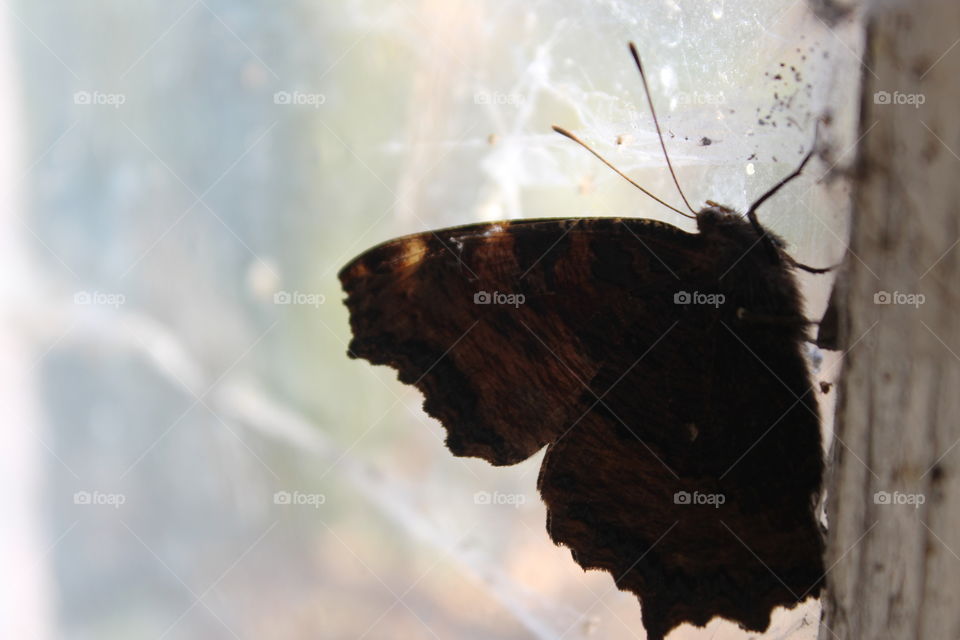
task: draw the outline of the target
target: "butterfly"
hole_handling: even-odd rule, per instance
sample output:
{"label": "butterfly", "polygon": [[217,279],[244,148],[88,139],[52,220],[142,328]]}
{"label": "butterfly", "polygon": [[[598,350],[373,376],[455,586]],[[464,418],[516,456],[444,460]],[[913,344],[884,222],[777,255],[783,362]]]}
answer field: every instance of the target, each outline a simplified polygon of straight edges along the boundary
{"label": "butterfly", "polygon": [[[756,632],[765,630],[774,606],[790,606],[819,594],[823,579],[822,536],[816,513],[823,469],[818,409],[802,348],[807,329],[794,269],[824,272],[796,262],[786,253],[784,241],[758,223],[757,208],[802,171],[812,151],[797,169],[755,201],[744,216],[713,201],[695,214],[697,233],[649,219],[611,218],[528,219],[467,225],[401,237],[371,248],[340,271],[353,334],[348,356],[397,369],[400,380],[423,391],[425,411],[445,426],[447,447],[456,456],[480,457],[494,465],[516,464],[546,447],[537,485],[547,509],[547,531],[554,542],[567,546],[580,567],[609,571],[619,588],[637,594],[648,638],[659,640],[680,623],[705,624],[718,615]],[[662,145],[663,141],[637,49],[630,45]],[[555,127],[619,172],[569,131]]]}

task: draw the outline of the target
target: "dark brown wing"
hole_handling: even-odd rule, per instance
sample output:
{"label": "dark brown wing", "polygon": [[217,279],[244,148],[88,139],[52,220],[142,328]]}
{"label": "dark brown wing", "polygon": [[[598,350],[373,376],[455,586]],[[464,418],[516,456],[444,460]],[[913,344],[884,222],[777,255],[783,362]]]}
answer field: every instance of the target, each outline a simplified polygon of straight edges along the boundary
{"label": "dark brown wing", "polygon": [[702,318],[690,323],[682,318],[665,337],[663,324],[633,327],[629,332],[633,344],[611,355],[592,382],[606,393],[601,404],[547,450],[538,485],[548,509],[548,530],[553,540],[569,546],[576,561],[585,568],[600,568],[611,572],[618,587],[639,595],[648,639],[657,640],[684,621],[703,626],[716,614],[757,632],[766,629],[774,606],[792,606],[819,591],[823,572],[821,540],[813,509],[822,470],[818,419],[799,353],[790,354],[788,343],[771,352],[746,328],[727,317],[710,325]]}
{"label": "dark brown wing", "polygon": [[369,250],[340,271],[354,334],[349,355],[397,368],[400,380],[418,387],[425,395],[424,409],[443,423],[448,432],[447,445],[455,455],[481,457],[496,465],[513,464],[528,457],[558,436],[590,406],[590,384],[612,349],[616,350],[624,329],[665,304],[700,248],[699,236],[650,220],[552,219],[472,225],[399,238]]}
{"label": "dark brown wing", "polygon": [[[799,298],[792,276],[771,260],[746,223],[726,221],[708,233],[688,234],[668,225],[644,220],[595,219],[527,221],[463,227],[402,238],[366,252],[341,272],[354,334],[350,355],[398,368],[401,379],[423,390],[426,410],[446,426],[450,451],[503,464],[518,462],[549,443],[538,486],[548,508],[548,530],[554,541],[567,545],[580,565],[610,571],[619,586],[640,596],[648,637],[658,639],[684,620],[701,626],[718,614],[757,631],[766,628],[774,605],[791,605],[819,591],[822,570],[820,534],[812,512],[822,473],[818,417],[800,347],[802,335],[797,323],[753,325],[740,320],[739,307],[763,317],[799,317]],[[473,304],[477,292],[525,296],[516,298]]]}

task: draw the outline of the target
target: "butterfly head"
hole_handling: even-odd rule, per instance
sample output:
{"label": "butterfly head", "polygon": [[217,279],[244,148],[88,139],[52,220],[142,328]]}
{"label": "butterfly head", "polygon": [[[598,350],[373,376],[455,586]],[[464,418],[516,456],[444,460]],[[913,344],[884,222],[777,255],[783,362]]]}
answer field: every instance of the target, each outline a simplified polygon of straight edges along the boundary
{"label": "butterfly head", "polygon": [[698,229],[702,232],[707,232],[720,229],[724,227],[741,226],[745,221],[744,216],[734,209],[710,200],[708,200],[705,207],[701,209],[696,215]]}
{"label": "butterfly head", "polygon": [[762,227],[758,229],[753,226],[744,214],[730,207],[709,200],[705,202],[707,206],[701,209],[696,215],[698,231],[704,234],[721,234],[728,237],[734,237],[753,247],[758,235],[763,235],[764,240],[776,255],[785,247],[784,241],[777,235]]}

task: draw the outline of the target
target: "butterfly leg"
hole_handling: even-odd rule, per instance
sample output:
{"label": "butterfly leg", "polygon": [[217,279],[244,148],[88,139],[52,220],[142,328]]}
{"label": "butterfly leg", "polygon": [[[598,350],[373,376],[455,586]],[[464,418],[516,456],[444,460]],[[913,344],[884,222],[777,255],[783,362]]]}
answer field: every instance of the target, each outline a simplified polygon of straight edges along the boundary
{"label": "butterfly leg", "polygon": [[[816,141],[819,135],[819,121],[817,121],[814,136],[814,144],[794,171],[787,175],[751,204],[746,215],[751,224],[758,234],[764,241],[769,250],[776,255],[777,249],[769,239],[756,214],[757,209],[767,200],[774,195],[782,188],[801,174],[804,168],[814,154],[816,147]],[[791,265],[802,270],[815,274],[826,273],[835,269],[836,265],[824,268],[813,267],[799,262],[788,256],[787,257]]]}

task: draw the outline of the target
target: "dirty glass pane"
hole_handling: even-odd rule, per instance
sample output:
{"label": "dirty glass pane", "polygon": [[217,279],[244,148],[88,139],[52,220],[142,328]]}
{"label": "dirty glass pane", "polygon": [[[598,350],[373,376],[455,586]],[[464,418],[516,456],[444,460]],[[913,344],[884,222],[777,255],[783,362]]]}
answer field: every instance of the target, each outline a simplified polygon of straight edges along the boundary
{"label": "dirty glass pane", "polygon": [[[741,209],[792,169],[813,142],[815,117],[830,111],[830,124],[820,129],[827,156],[760,211],[762,222],[786,237],[796,258],[818,266],[838,261],[845,236],[844,180],[819,178],[850,163],[859,64],[853,23],[826,25],[801,2],[362,0],[348,2],[185,0],[162,2],[12,2],[0,16],[1,149],[3,373],[2,494],[7,510],[0,532],[0,562],[7,576],[0,599],[0,638],[643,638],[639,604],[600,572],[585,573],[547,538],[535,484],[541,455],[508,469],[448,455],[441,426],[421,413],[419,392],[398,383],[392,371],[345,358],[349,331],[335,272],[352,256],[386,238],[430,228],[501,218],[557,216],[653,216],[689,229],[690,223],[646,198],[571,142],[549,131],[554,122],[576,131],[640,183],[678,205],[626,42],[638,43],[678,179],[696,207],[709,198]],[[776,617],[765,638],[812,638],[820,608],[814,601]],[[731,624],[715,620],[705,629],[682,628],[676,638],[747,638]],[[830,278],[808,279],[809,316],[822,312]]]}

